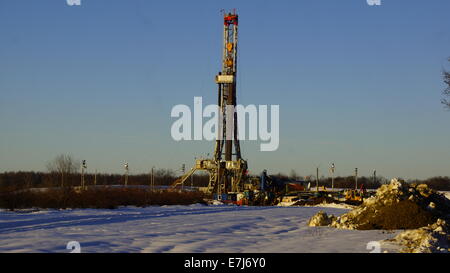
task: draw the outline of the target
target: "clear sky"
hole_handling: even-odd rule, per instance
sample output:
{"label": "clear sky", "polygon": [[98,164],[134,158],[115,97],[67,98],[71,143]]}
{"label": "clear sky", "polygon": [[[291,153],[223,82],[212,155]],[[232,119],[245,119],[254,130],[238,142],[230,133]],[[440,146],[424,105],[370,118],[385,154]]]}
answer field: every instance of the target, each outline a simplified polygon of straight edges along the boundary
{"label": "clear sky", "polygon": [[439,104],[444,86],[441,75],[442,68],[448,68],[447,59],[450,55],[450,0],[382,0],[382,5],[377,7],[368,6],[365,0],[211,1],[82,0],[82,6],[68,6],[65,0],[0,0],[0,171],[21,170],[45,170],[46,162],[61,153],[69,153],[79,159],[86,159],[90,170],[120,173],[124,162],[128,161],[132,173],[146,172],[152,167],[178,169],[183,162],[189,168],[194,162],[194,156],[212,154],[214,143],[206,141],[175,142],[170,135],[170,128],[174,120],[169,114],[175,104],[193,105],[193,96],[202,96],[205,104],[216,103],[217,90],[213,77],[220,69],[223,25],[220,10],[236,8],[240,17],[239,46],[238,104],[280,104],[280,148],[274,152],[259,152],[259,142],[246,141],[241,144],[243,156],[247,159],[252,174],[267,168],[269,172],[289,172],[292,168],[302,175],[313,174],[319,165],[322,175],[333,161],[338,175],[350,175],[357,166],[361,175],[370,175],[374,169],[386,177],[422,178],[438,175],[450,175],[450,113]]}

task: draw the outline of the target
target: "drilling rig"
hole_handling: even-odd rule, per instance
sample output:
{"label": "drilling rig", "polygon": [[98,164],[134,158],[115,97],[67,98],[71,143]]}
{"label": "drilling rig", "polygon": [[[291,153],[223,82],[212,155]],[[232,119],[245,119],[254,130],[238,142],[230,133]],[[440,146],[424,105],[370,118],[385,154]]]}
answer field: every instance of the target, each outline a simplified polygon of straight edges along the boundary
{"label": "drilling rig", "polygon": [[173,188],[183,184],[192,175],[197,171],[207,171],[209,174],[208,192],[215,193],[219,196],[224,193],[235,192],[241,192],[243,189],[243,184],[247,177],[248,167],[247,162],[242,158],[237,128],[237,114],[235,110],[236,104],[237,48],[238,36],[238,16],[234,10],[233,12],[225,13],[223,19],[224,26],[223,41],[222,71],[216,75],[215,80],[218,86],[218,112],[219,110],[217,137],[214,150],[214,158],[210,159],[197,159],[195,165],[185,174],[176,180],[172,185]]}

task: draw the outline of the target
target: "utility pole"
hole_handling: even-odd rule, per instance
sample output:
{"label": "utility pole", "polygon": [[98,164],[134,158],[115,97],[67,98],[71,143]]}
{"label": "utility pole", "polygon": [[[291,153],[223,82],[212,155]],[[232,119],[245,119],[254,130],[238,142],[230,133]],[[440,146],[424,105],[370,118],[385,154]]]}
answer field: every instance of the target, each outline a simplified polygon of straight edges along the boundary
{"label": "utility pole", "polygon": [[[181,169],[183,175],[185,172],[185,164],[183,163]],[[185,190],[184,189],[184,183],[182,183],[181,187],[181,191]]]}
{"label": "utility pole", "polygon": [[319,169],[317,166],[316,171],[316,191],[319,191]]}
{"label": "utility pole", "polygon": [[376,170],[374,170],[373,174],[373,178],[374,180],[373,181],[375,185],[376,183]]}
{"label": "utility pole", "polygon": [[154,167],[152,167],[151,172],[151,182],[150,180],[151,186],[151,190],[154,191]]}
{"label": "utility pole", "polygon": [[124,183],[126,187],[128,183],[128,182],[129,166],[127,162],[124,164],[125,172],[125,176]]}
{"label": "utility pole", "polygon": [[[192,189],[194,182],[193,183],[194,179],[193,176],[195,175],[193,174],[192,173],[191,180],[191,189]],[[194,157],[194,161],[196,162],[196,157]],[[209,157],[209,154],[208,155]]]}
{"label": "utility pole", "polygon": [[355,168],[355,190],[359,189],[358,188],[358,168]]}
{"label": "utility pole", "polygon": [[85,187],[84,171],[87,167],[86,164],[86,160],[82,160],[81,173],[81,189],[84,189]]}
{"label": "utility pole", "polygon": [[332,190],[334,190],[334,179],[335,165],[336,164],[332,163],[331,168],[331,178],[332,186]]}

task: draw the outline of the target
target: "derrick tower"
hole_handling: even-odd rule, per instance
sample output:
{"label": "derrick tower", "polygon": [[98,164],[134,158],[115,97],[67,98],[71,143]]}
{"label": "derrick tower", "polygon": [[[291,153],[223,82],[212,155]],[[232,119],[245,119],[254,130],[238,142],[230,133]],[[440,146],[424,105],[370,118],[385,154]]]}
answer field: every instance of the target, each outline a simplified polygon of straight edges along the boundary
{"label": "derrick tower", "polygon": [[218,194],[232,192],[238,192],[243,190],[243,182],[247,173],[247,162],[242,159],[237,127],[237,114],[235,110],[237,93],[236,92],[238,27],[238,16],[234,10],[233,12],[225,13],[223,19],[224,28],[223,35],[223,42],[222,71],[217,74],[215,80],[218,85],[218,100],[217,104],[219,108],[218,126],[213,159],[197,159],[194,167],[187,173],[175,181],[173,185],[174,187],[185,182],[196,170],[204,170],[209,172],[209,183],[208,187],[209,191]]}

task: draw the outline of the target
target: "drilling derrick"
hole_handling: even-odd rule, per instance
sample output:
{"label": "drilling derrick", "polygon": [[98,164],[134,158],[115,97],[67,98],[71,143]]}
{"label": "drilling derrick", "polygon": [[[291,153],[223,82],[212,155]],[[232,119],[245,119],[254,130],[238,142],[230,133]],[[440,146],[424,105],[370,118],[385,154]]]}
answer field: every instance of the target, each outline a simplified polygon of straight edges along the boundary
{"label": "drilling derrick", "polygon": [[173,187],[184,183],[196,170],[203,170],[209,172],[209,183],[208,187],[209,191],[219,195],[223,193],[234,192],[239,192],[243,190],[243,183],[247,173],[247,162],[242,159],[238,136],[237,123],[237,114],[235,110],[236,102],[236,83],[237,67],[238,15],[234,12],[232,13],[224,14],[223,51],[222,62],[222,71],[218,73],[215,80],[218,85],[218,108],[219,112],[217,134],[213,159],[200,159],[196,160],[196,165],[187,173],[175,181]]}
{"label": "drilling derrick", "polygon": [[238,16],[234,11],[233,13],[224,14],[223,54],[222,59],[222,70],[216,77],[216,82],[218,85],[218,103],[220,115],[218,135],[214,152],[216,162],[224,162],[225,166],[224,174],[220,176],[217,182],[220,188],[216,189],[220,192],[237,191],[241,191],[240,186],[243,173],[247,170],[247,163],[242,159],[241,154],[237,128],[237,114],[235,110],[236,104],[236,86],[237,66]]}
{"label": "drilling derrick", "polygon": [[[235,111],[231,111],[236,105],[236,97],[237,43],[238,15],[230,13],[224,16],[224,37],[223,46],[222,71],[216,77],[216,82],[218,85],[218,103],[222,124],[222,132],[219,131],[218,139],[216,140],[215,155],[215,159],[220,161],[223,153],[226,161],[232,161],[232,155],[233,141],[234,143],[236,160],[241,158],[239,142],[237,135],[237,119]],[[223,151],[224,142],[225,144],[225,150]]]}

